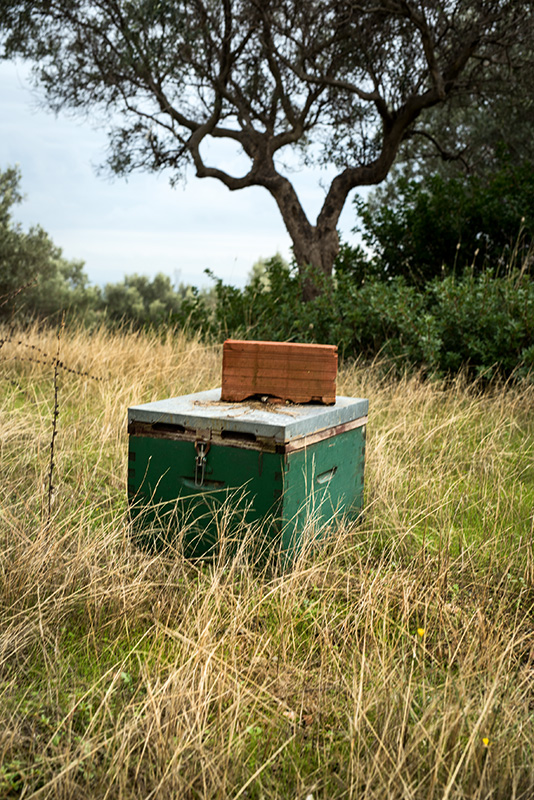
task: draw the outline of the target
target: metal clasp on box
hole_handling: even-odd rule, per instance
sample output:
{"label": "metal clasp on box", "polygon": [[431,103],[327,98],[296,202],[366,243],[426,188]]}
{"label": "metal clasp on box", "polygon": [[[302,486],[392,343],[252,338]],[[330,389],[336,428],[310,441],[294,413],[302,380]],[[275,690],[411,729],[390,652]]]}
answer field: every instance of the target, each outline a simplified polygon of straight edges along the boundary
{"label": "metal clasp on box", "polygon": [[195,459],[195,486],[200,487],[204,484],[205,473],[207,454],[210,448],[211,444],[209,441],[203,441],[197,440],[195,443],[196,458]]}

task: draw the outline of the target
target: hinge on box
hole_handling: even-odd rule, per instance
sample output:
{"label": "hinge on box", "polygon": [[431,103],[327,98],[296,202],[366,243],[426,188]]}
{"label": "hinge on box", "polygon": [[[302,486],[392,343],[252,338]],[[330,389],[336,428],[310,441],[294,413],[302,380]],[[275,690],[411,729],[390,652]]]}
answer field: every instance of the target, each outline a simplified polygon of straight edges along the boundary
{"label": "hinge on box", "polygon": [[204,482],[207,454],[210,448],[210,442],[198,441],[198,439],[195,443],[196,458],[195,459],[195,486],[200,487],[202,486]]}

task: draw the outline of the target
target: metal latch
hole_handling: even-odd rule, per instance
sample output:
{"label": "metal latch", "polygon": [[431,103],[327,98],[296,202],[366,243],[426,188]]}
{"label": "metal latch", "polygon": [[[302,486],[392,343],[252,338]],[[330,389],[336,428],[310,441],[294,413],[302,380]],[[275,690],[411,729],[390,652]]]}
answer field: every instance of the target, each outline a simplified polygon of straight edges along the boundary
{"label": "metal latch", "polygon": [[208,442],[196,440],[195,443],[196,458],[195,459],[195,486],[200,487],[202,486],[204,482],[207,454],[212,443]]}

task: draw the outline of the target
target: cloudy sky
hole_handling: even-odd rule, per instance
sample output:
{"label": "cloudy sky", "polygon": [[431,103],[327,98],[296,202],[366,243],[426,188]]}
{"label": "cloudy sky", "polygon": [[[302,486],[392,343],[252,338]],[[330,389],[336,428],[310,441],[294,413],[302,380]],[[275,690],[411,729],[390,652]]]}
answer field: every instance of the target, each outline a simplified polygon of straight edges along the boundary
{"label": "cloudy sky", "polygon": [[[18,163],[22,173],[22,189],[27,199],[14,210],[14,216],[25,228],[40,223],[68,258],[82,259],[91,281],[98,284],[120,280],[128,273],[136,272],[152,276],[161,270],[175,281],[203,285],[210,283],[203,271],[206,267],[228,282],[242,286],[253,263],[259,258],[279,252],[288,258],[290,241],[274,201],[264,189],[252,188],[232,193],[214,179],[197,180],[192,173],[185,184],[171,189],[166,175],[136,173],[127,180],[96,175],[96,167],[106,159],[105,129],[62,115],[57,117],[40,109],[38,99],[31,89],[23,66],[0,62],[0,169]],[[329,180],[329,172],[307,170],[292,175],[309,218],[315,218],[324,195],[319,183]],[[349,200],[339,226],[346,241],[353,241],[354,214]],[[226,150],[216,154],[219,161],[239,175],[240,163],[236,153]]]}

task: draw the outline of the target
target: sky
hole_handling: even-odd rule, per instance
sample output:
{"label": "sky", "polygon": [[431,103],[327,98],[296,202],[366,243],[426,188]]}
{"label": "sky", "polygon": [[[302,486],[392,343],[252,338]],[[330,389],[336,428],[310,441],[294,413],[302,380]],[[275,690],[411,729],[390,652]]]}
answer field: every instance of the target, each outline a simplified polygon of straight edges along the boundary
{"label": "sky", "polygon": [[[196,179],[192,171],[185,183],[172,188],[167,174],[135,173],[126,179],[99,175],[97,169],[106,159],[107,141],[105,128],[64,114],[57,116],[41,108],[38,95],[30,86],[27,70],[23,64],[0,62],[0,169],[17,164],[22,172],[21,187],[26,199],[13,210],[13,218],[25,228],[40,224],[67,258],[84,260],[87,276],[95,285],[121,281],[126,274],[138,273],[153,277],[158,271],[169,275],[176,285],[180,282],[202,286],[211,284],[203,269],[208,268],[225,281],[238,286],[243,285],[254,262],[279,252],[289,259],[291,242],[274,201],[267,191],[258,187],[231,192],[214,179]],[[290,174],[309,218],[314,220],[325,197],[320,185],[333,176],[330,170],[306,170]],[[349,197],[338,226],[345,241],[353,242],[354,211]],[[225,166],[238,175],[243,169],[237,154],[227,149],[214,153],[218,166]]]}

